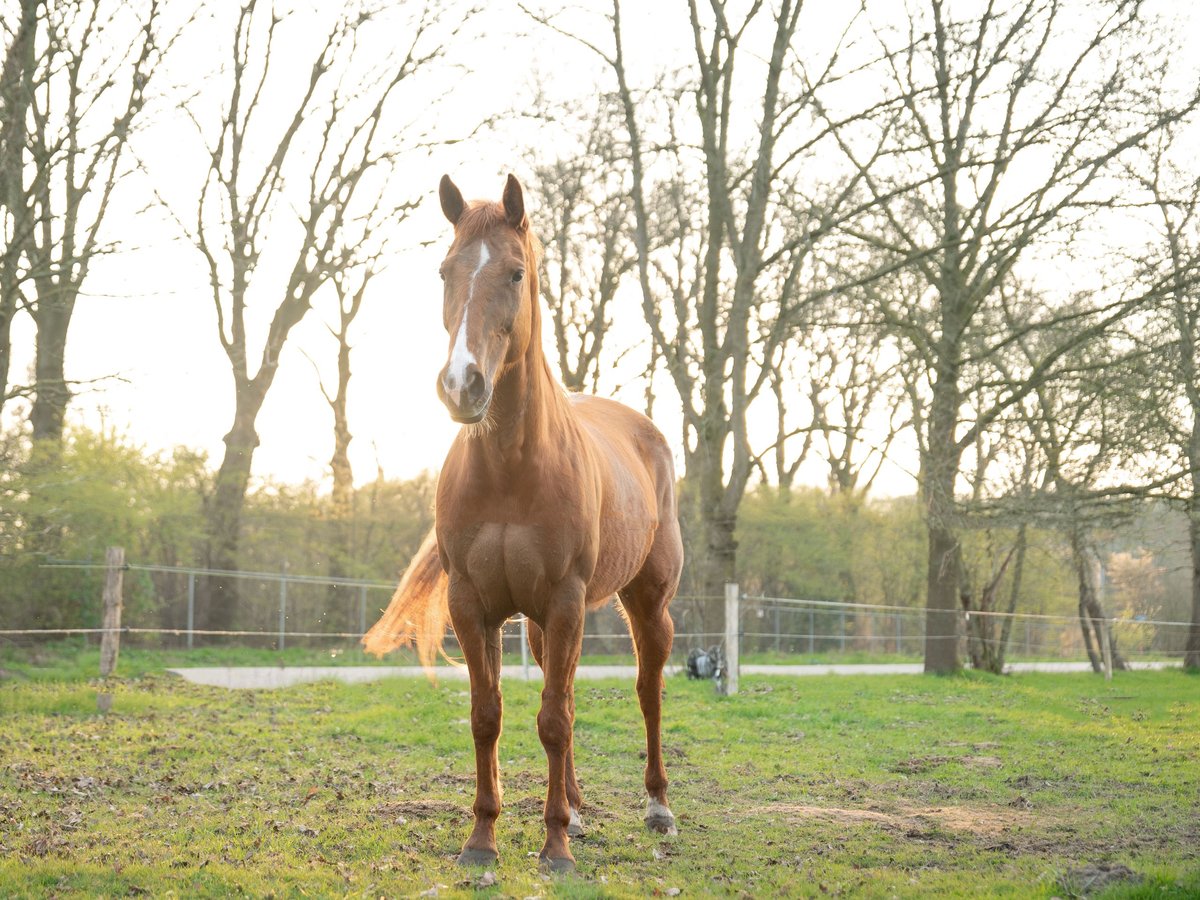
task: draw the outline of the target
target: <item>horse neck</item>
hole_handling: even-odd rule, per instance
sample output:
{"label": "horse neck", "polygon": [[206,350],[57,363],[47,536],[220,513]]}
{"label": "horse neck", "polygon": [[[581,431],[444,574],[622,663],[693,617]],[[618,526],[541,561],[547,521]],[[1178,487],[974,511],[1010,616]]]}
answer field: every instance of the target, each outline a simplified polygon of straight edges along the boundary
{"label": "horse neck", "polygon": [[527,252],[527,270],[529,274],[530,332],[529,344],[521,358],[507,366],[494,388],[491,413],[495,425],[486,435],[486,441],[506,459],[520,461],[528,450],[546,442],[563,440],[568,427],[570,410],[562,389],[553,377],[541,343],[541,316],[536,259],[531,250]]}

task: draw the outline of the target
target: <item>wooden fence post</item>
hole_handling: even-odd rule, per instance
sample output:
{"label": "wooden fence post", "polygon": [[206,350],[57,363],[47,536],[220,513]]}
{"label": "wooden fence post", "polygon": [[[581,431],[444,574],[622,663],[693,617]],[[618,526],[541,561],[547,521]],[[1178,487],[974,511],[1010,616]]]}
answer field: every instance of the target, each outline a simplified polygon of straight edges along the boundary
{"label": "wooden fence post", "polygon": [[725,657],[726,669],[724,694],[729,695],[737,694],[739,685],[739,641],[740,603],[739,586],[735,583],[726,583],[725,588]]}
{"label": "wooden fence post", "polygon": [[[100,660],[100,678],[107,679],[116,668],[119,654],[121,620],[123,600],[123,574],[125,566],[123,547],[108,547],[106,553],[106,577],[103,595],[103,609]],[[99,712],[106,713],[111,709],[112,695],[103,690],[97,697]]]}

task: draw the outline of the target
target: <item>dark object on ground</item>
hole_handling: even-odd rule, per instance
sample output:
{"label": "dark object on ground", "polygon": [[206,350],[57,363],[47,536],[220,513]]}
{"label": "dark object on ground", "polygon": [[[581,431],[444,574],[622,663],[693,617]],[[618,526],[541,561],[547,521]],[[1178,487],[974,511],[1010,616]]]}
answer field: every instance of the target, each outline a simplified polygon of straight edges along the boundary
{"label": "dark object on ground", "polygon": [[688,655],[686,664],[687,678],[692,679],[713,679],[719,684],[723,683],[726,672],[726,664],[723,649],[719,644],[708,649],[694,648]]}
{"label": "dark object on ground", "polygon": [[1114,885],[1122,883],[1139,884],[1144,877],[1121,864],[1101,864],[1087,866],[1070,871],[1059,879],[1058,884],[1070,897],[1086,897],[1093,896]]}

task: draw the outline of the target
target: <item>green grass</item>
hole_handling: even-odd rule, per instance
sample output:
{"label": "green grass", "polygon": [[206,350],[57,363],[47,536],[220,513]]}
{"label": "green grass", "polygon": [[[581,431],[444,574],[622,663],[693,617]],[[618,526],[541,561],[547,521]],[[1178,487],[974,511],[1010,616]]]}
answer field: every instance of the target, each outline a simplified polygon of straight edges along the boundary
{"label": "green grass", "polygon": [[476,891],[477,872],[458,869],[452,860],[468,830],[474,778],[465,685],[394,678],[366,685],[317,684],[270,692],[227,692],[195,686],[161,673],[140,674],[124,652],[109,716],[96,715],[96,683],[44,663],[42,679],[19,674],[0,683],[0,896],[47,896],[410,896],[441,884],[440,896],[647,896],[679,888],[682,896],[1067,896],[1057,879],[1081,865],[1122,863],[1145,877],[1140,886],[1109,891],[1119,897],[1200,897],[1200,679],[1177,671],[1120,673],[1111,684],[1089,675],[918,677],[744,678],[742,695],[718,699],[709,684],[671,679],[666,690],[665,743],[680,836],[660,839],[641,828],[641,720],[629,682],[581,682],[577,691],[576,743],[588,835],[573,845],[580,874],[552,880],[537,873],[546,762],[535,732],[538,686],[506,683],[501,769],[506,789],[496,886]]}

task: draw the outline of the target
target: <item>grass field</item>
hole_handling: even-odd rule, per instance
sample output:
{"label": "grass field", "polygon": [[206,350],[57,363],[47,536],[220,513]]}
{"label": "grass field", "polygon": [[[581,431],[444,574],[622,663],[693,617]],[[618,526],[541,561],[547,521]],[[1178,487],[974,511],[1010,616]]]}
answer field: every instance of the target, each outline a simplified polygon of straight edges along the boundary
{"label": "grass field", "polygon": [[498,831],[501,853],[494,886],[480,887],[485,873],[457,868],[452,860],[467,832],[473,788],[473,760],[464,685],[393,679],[365,685],[313,684],[276,692],[233,693],[191,685],[123,659],[110,715],[96,716],[96,685],[68,666],[45,668],[37,679],[8,660],[0,691],[0,896],[412,896],[435,888],[440,896],[755,896],[1068,896],[1073,889],[1059,880],[1085,865],[1123,864],[1143,877],[1140,885],[1114,888],[1104,896],[1200,897],[1200,679],[1176,671],[1121,673],[1111,684],[1089,675],[918,677],[743,678],[743,695],[717,699],[708,684],[671,678],[667,687],[665,744],[680,835],[662,839],[641,828],[641,721],[629,682],[587,682],[577,690],[577,758],[585,795],[586,837],[573,843],[580,873],[552,879],[536,871],[546,764],[535,731],[537,685],[508,683],[500,754],[506,794]]}

